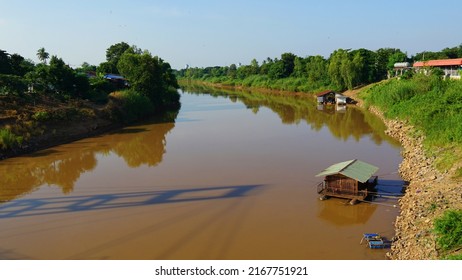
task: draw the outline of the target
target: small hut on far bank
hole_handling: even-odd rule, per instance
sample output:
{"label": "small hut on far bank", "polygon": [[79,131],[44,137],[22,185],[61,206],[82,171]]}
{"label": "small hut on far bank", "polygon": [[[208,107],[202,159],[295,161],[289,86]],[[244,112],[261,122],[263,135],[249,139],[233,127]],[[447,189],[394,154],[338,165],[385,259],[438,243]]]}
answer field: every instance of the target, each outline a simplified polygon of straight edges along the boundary
{"label": "small hut on far bank", "polygon": [[335,92],[331,90],[327,90],[316,94],[317,98],[317,102],[320,104],[327,104],[329,103],[334,104],[335,102]]}
{"label": "small hut on far bank", "polygon": [[318,104],[347,104],[348,98],[349,97],[342,95],[344,94],[334,92],[333,90],[327,90],[316,94]]}

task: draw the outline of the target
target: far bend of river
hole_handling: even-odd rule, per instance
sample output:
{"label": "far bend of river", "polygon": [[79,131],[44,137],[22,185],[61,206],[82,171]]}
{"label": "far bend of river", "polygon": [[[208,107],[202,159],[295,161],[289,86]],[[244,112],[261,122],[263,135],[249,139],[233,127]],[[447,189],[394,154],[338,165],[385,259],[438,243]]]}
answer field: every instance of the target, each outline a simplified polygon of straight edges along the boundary
{"label": "far bend of river", "polygon": [[317,110],[314,100],[246,93],[206,94],[181,92],[182,107],[174,121],[131,126],[116,132],[55,147],[25,156],[0,161],[0,259],[246,259],[385,259],[386,250],[374,250],[359,244],[363,233],[377,232],[389,238],[394,236],[393,222],[400,211],[392,206],[397,200],[378,199],[372,203],[362,203],[352,206],[342,199],[319,200],[315,185],[322,179],[314,176],[331,164],[356,158],[380,167],[377,174],[386,192],[397,192],[392,186],[399,178],[397,171],[401,159],[399,143],[384,134],[385,125],[377,118],[352,106],[341,112],[332,108]]}

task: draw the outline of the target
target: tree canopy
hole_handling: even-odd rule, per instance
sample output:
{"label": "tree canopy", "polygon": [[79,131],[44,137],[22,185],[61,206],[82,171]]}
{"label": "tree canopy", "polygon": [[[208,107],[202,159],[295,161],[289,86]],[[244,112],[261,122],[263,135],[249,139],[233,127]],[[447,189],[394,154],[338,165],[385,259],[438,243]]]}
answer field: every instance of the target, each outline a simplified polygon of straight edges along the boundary
{"label": "tree canopy", "polygon": [[170,65],[157,56],[153,56],[147,51],[139,53],[132,48],[128,48],[120,57],[117,66],[119,71],[130,83],[133,89],[134,90],[148,97],[156,109],[166,105],[172,106],[177,103],[178,103],[179,97],[175,90],[178,86],[176,79],[172,72]]}
{"label": "tree canopy", "polygon": [[[76,69],[71,68],[63,59],[48,53],[43,47],[37,50],[37,56],[41,62],[36,65],[17,54],[11,55],[4,50],[0,50],[0,94],[5,95],[44,94],[62,99],[75,98],[82,98],[106,102],[108,94],[114,91],[126,89],[126,83],[119,83],[109,80],[104,77],[107,73],[122,74],[131,86],[131,91],[146,97],[157,112],[170,107],[175,108],[179,107],[179,95],[176,90],[178,86],[176,78],[169,64],[160,58],[127,43],[121,42],[109,47],[106,52],[106,60],[97,67],[84,62],[80,68]],[[99,75],[95,76],[95,69]]]}
{"label": "tree canopy", "polygon": [[410,60],[405,53],[398,49],[384,48],[374,51],[362,48],[357,50],[343,49],[334,50],[328,58],[319,55],[304,57],[300,57],[291,53],[284,53],[278,58],[266,58],[260,65],[256,59],[252,59],[249,65],[241,65],[237,68],[235,64],[222,67],[218,66],[201,68],[189,68],[180,70],[176,73],[181,77],[214,80],[233,84],[241,82],[246,85],[255,81],[266,88],[278,83],[287,84],[294,83],[285,90],[315,90],[329,87],[338,90],[351,89],[360,85],[378,81],[387,78],[395,62],[406,62]]}

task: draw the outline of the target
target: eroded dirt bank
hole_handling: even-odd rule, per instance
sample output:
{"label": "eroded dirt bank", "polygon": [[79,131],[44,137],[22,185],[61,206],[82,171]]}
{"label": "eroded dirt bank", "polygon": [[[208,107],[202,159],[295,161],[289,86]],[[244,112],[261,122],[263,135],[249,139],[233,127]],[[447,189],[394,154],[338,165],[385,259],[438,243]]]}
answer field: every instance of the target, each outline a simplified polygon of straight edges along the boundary
{"label": "eroded dirt bank", "polygon": [[433,223],[435,218],[441,216],[446,209],[462,209],[462,185],[452,179],[451,172],[441,173],[434,166],[435,158],[430,158],[425,155],[422,136],[414,136],[413,127],[400,120],[391,120],[384,118],[382,112],[373,106],[368,109],[379,116],[388,127],[387,134],[399,140],[403,147],[402,153],[404,161],[400,164],[399,171],[403,179],[410,182],[405,194],[400,200],[400,213],[395,222],[395,236],[391,251],[388,255],[390,259],[403,260],[418,260],[439,259],[439,254],[436,243],[436,237],[433,231]]}
{"label": "eroded dirt bank", "polygon": [[12,132],[14,138],[20,139],[19,143],[11,143],[5,146],[3,139],[0,139],[0,160],[41,150],[54,146],[105,133],[120,128],[126,124],[123,120],[124,113],[122,109],[119,101],[112,99],[105,105],[96,105],[90,102],[81,100],[73,100],[65,102],[45,97],[39,98],[34,102],[25,98],[13,97],[2,97],[0,100],[0,130],[8,130]]}

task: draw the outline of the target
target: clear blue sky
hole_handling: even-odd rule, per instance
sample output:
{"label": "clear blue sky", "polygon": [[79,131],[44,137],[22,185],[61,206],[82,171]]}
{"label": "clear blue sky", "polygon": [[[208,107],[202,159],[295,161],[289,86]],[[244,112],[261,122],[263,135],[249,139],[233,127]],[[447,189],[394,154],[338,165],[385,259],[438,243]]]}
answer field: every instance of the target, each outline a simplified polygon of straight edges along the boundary
{"label": "clear blue sky", "polygon": [[462,44],[462,0],[433,1],[421,0],[354,0],[350,1],[322,0],[313,1],[309,0],[231,0],[225,1],[213,0],[133,0],[127,1],[109,0],[0,0],[0,48],[10,53],[18,53],[37,62],[36,51],[43,46],[52,55],[56,55],[75,68],[86,62],[97,65],[105,60],[105,51],[110,45],[123,41],[147,50],[169,62],[173,68],[182,68],[187,64],[199,67],[242,63],[247,65],[254,57],[260,62],[268,57],[275,58],[286,52],[291,52],[299,56],[318,55],[329,56],[331,52],[339,48],[363,48],[374,50],[384,47],[399,48],[410,55],[424,51],[438,51],[446,47],[453,47]]}

